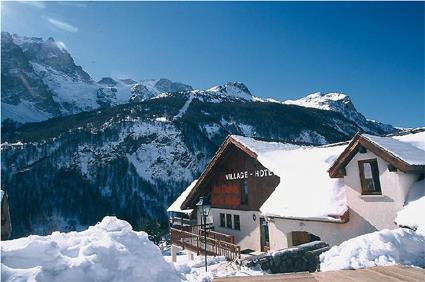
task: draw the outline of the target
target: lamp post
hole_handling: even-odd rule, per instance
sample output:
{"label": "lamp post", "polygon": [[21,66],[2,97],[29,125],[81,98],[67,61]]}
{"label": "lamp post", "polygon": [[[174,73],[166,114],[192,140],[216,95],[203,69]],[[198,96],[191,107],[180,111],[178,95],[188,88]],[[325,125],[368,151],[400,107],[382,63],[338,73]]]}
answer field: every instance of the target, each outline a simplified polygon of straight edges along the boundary
{"label": "lamp post", "polygon": [[210,210],[210,206],[207,204],[206,197],[200,197],[198,202],[196,205],[199,211],[200,210],[202,214],[202,216],[204,228],[204,246],[205,264],[205,270],[207,273],[207,241],[206,224],[206,220]]}

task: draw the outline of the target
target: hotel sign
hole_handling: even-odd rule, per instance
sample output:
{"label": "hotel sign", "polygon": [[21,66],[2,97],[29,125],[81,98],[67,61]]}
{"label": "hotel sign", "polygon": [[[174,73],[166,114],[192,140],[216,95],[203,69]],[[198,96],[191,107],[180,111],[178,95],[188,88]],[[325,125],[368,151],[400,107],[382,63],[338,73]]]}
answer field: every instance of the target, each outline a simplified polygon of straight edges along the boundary
{"label": "hotel sign", "polygon": [[261,169],[252,172],[244,171],[229,173],[225,175],[225,179],[228,181],[235,180],[246,179],[249,177],[257,177],[261,178],[264,177],[273,176],[273,172],[267,169]]}

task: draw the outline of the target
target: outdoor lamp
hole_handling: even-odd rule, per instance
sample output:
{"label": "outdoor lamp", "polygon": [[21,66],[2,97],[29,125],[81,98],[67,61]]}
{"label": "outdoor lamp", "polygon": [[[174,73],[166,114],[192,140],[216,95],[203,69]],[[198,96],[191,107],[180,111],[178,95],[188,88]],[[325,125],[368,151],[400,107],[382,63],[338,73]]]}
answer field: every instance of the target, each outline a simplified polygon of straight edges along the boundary
{"label": "outdoor lamp", "polygon": [[196,205],[199,211],[200,210],[201,211],[203,218],[204,240],[204,244],[205,264],[205,270],[207,273],[207,239],[206,224],[206,220],[208,215],[210,211],[210,206],[211,205],[207,204],[206,197],[200,197],[198,202]]}
{"label": "outdoor lamp", "polygon": [[196,205],[199,211],[200,210],[202,212],[202,216],[206,217],[207,215],[208,217],[211,208],[209,204],[207,203],[206,198],[207,197],[200,197],[198,203]]}

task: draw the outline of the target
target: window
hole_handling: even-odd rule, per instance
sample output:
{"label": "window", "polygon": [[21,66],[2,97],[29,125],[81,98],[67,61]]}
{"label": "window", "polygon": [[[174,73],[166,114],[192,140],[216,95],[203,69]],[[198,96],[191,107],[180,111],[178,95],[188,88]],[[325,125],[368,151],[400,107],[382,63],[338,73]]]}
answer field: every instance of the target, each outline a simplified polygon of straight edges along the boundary
{"label": "window", "polygon": [[226,227],[228,228],[232,228],[232,215],[230,214],[226,214]]}
{"label": "window", "polygon": [[239,215],[234,215],[234,229],[236,230],[240,230],[240,219]]}
{"label": "window", "polygon": [[381,188],[379,178],[379,173],[377,161],[375,158],[370,160],[362,160],[358,162],[359,168],[360,177],[362,189],[362,195],[372,195],[376,194],[381,195]]}
{"label": "window", "polygon": [[294,231],[290,234],[292,234],[292,246],[296,246],[307,243],[315,241],[320,241],[320,237],[317,236],[313,234],[303,231]]}
{"label": "window", "polygon": [[246,180],[244,180],[241,186],[241,205],[248,205],[248,181]]}
{"label": "window", "polygon": [[221,213],[220,214],[220,227],[225,227],[225,214]]}

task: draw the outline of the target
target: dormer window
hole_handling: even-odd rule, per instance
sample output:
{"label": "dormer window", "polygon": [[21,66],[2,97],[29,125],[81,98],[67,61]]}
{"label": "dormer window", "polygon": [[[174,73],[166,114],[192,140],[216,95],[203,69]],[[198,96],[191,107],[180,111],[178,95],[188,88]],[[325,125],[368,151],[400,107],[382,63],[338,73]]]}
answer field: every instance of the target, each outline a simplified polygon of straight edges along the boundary
{"label": "dormer window", "polygon": [[377,159],[370,159],[368,160],[360,160],[358,163],[359,167],[359,171],[362,189],[362,195],[381,195],[381,189],[379,177],[379,171],[378,166]]}

